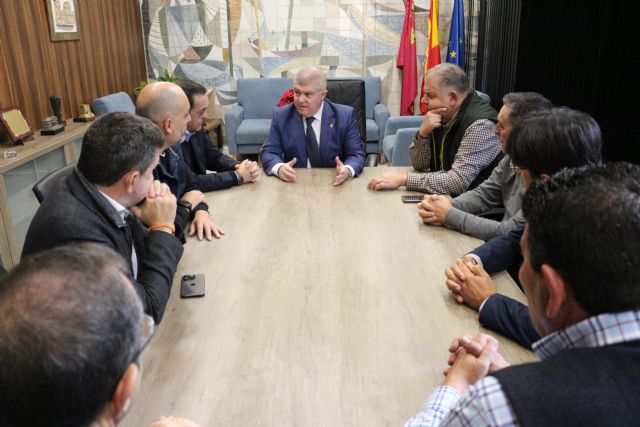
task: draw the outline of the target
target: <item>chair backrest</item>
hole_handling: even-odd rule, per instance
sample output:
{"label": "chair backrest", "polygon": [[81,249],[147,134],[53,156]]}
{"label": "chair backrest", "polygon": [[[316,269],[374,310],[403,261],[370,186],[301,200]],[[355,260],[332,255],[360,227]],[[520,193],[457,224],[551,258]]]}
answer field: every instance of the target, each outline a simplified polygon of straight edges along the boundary
{"label": "chair backrest", "polygon": [[119,92],[98,98],[92,101],[91,108],[95,115],[102,115],[113,112],[122,112],[135,113],[135,106],[129,95],[124,92]]}
{"label": "chair backrest", "polygon": [[365,89],[365,82],[360,79],[329,79],[327,82],[327,98],[335,103],[347,105],[353,107],[355,111],[356,119],[363,144],[366,140],[366,112]]}
{"label": "chair backrest", "polygon": [[366,117],[368,119],[373,119],[373,112],[375,105],[379,104],[381,100],[381,81],[380,77],[343,77],[339,78],[328,78],[328,82],[332,80],[363,80],[365,83],[365,95]]}
{"label": "chair backrest", "polygon": [[293,88],[293,80],[289,78],[242,78],[237,80],[237,96],[238,104],[244,108],[244,119],[271,119],[273,110],[277,105],[283,93],[288,90]]}
{"label": "chair backrest", "polygon": [[64,180],[72,171],[75,165],[68,165],[50,173],[41,179],[33,186],[32,190],[36,197],[39,203],[42,203],[45,198],[50,194],[57,184]]}
{"label": "chair backrest", "polygon": [[489,103],[491,102],[490,96],[488,94],[481,92],[477,90],[475,91],[478,96],[486,102]]}

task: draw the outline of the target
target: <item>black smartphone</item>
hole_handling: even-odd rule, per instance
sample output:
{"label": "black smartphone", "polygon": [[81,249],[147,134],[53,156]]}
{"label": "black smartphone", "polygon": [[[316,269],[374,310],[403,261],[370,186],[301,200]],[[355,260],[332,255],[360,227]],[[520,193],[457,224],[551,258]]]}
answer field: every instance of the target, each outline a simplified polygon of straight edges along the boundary
{"label": "black smartphone", "polygon": [[423,199],[424,195],[402,195],[401,198],[403,203],[420,203]]}
{"label": "black smartphone", "polygon": [[182,276],[181,282],[181,289],[180,294],[181,298],[185,298],[200,297],[204,296],[205,292],[205,281],[204,274],[189,274]]}

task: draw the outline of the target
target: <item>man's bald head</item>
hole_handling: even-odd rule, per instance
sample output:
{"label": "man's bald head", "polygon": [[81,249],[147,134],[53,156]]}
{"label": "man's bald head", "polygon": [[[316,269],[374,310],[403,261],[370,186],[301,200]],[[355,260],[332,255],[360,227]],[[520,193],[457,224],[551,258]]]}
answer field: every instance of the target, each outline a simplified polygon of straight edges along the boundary
{"label": "man's bald head", "polygon": [[162,130],[165,136],[166,144],[167,148],[179,143],[186,128],[186,124],[189,119],[189,101],[183,90],[176,84],[168,82],[157,82],[146,85],[137,98],[136,107],[136,113],[151,120]]}

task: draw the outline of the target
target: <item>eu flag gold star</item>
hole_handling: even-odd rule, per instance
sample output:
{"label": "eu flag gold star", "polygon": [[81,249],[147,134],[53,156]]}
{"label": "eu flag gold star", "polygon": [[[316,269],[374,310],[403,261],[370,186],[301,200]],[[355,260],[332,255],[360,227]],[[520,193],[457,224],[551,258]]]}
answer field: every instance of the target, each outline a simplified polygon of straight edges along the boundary
{"label": "eu flag gold star", "polygon": [[451,59],[455,59],[456,57],[456,51],[451,51],[450,55]]}

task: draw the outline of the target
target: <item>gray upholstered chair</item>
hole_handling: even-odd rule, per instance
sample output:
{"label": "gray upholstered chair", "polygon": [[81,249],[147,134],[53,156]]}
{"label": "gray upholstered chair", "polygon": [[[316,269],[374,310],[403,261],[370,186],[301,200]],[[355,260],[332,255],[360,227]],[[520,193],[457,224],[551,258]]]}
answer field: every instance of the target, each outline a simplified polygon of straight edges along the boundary
{"label": "gray upholstered chair", "polygon": [[[386,126],[385,135],[383,139],[383,151],[387,162],[394,166],[411,166],[408,151],[408,146],[412,137],[419,127],[423,119],[423,116],[395,116],[388,119]],[[402,135],[402,141],[398,140]],[[404,149],[406,142],[406,151]]]}
{"label": "gray upholstered chair", "polygon": [[225,115],[225,123],[229,150],[229,154],[257,154],[265,140],[270,127],[273,109],[277,107],[278,102],[285,91],[292,89],[293,85],[292,79],[286,78],[249,78],[237,80],[237,98],[238,104],[230,109]]}
{"label": "gray upholstered chair", "polygon": [[96,98],[91,104],[91,108],[95,115],[102,115],[113,112],[124,112],[135,113],[135,106],[130,96],[124,92],[119,92],[98,98]]}

